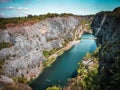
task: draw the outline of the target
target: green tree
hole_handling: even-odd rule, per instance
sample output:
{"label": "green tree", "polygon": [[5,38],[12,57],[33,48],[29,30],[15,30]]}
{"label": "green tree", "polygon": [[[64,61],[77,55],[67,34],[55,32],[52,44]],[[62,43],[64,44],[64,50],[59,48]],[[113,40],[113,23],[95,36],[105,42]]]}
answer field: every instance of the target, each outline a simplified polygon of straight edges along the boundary
{"label": "green tree", "polygon": [[62,90],[62,89],[59,85],[58,87],[56,86],[51,86],[53,87],[49,87],[45,90]]}

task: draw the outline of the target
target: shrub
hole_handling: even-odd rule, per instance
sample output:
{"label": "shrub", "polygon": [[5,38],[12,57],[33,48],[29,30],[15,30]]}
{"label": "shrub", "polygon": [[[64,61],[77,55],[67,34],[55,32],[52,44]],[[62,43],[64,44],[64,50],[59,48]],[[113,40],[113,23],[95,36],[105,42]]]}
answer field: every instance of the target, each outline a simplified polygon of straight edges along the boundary
{"label": "shrub", "polygon": [[53,54],[61,48],[56,48],[58,49],[53,49],[49,51],[43,51],[43,55],[46,57],[48,57]]}
{"label": "shrub", "polygon": [[87,60],[91,58],[91,55],[88,51],[85,57],[86,61]]}
{"label": "shrub", "polygon": [[51,86],[53,87],[49,87],[45,90],[62,90],[62,89],[59,85],[58,87],[56,86]]}
{"label": "shrub", "polygon": [[26,83],[24,84],[28,83],[28,80],[24,77],[16,77],[12,79],[14,80],[14,81],[18,83]]}
{"label": "shrub", "polygon": [[9,42],[1,42],[0,45],[0,50],[4,48],[8,48],[12,46],[13,45]]}
{"label": "shrub", "polygon": [[6,86],[2,89],[5,90],[23,90],[21,88],[16,85],[8,85],[10,86]]}
{"label": "shrub", "polygon": [[92,63],[90,68],[88,68],[90,64],[87,64],[87,65],[82,62],[82,60],[79,64],[78,62],[78,65],[79,66],[77,70],[78,75],[76,77],[72,78],[71,79],[68,83],[67,89],[69,86],[70,90],[74,90],[74,87],[75,88],[78,88],[76,89],[75,90],[99,90],[99,88],[98,79],[99,79],[97,75],[98,73],[98,53],[99,49],[100,48],[96,49],[96,51],[95,51],[91,54],[92,53],[87,53],[85,59],[85,60],[88,59],[86,60],[92,59]]}
{"label": "shrub", "polygon": [[3,72],[2,68],[5,62],[4,60],[0,58],[0,74],[4,73]]}

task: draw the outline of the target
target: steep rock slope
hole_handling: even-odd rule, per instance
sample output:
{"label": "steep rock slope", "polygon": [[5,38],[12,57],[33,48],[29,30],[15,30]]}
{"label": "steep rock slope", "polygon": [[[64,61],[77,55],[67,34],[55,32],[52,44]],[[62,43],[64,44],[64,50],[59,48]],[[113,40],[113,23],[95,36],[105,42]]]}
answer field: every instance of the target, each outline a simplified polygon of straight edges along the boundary
{"label": "steep rock slope", "polygon": [[[43,54],[43,51],[50,51],[50,50],[63,47],[64,44],[66,39],[74,39],[74,34],[75,30],[80,24],[80,19],[77,17],[71,16],[67,16],[69,17],[60,17],[48,18],[35,24],[21,27],[18,28],[18,27],[6,29],[4,30],[0,30],[0,44],[2,48],[0,50],[0,57],[1,61],[4,61],[4,65],[0,68],[2,68],[2,73],[8,76],[12,77],[17,76],[24,77],[29,79],[39,74],[40,73],[41,65],[42,61],[46,60],[46,58]],[[81,25],[78,31],[79,33],[83,27]],[[7,44],[9,45],[6,45]]]}
{"label": "steep rock slope", "polygon": [[101,90],[120,90],[120,8],[116,8],[113,12],[101,12],[96,15],[95,16],[93,21],[92,26],[94,33],[94,34],[97,38],[98,45],[102,46],[101,47],[99,54],[99,65],[100,63],[98,76],[99,80],[99,85]]}

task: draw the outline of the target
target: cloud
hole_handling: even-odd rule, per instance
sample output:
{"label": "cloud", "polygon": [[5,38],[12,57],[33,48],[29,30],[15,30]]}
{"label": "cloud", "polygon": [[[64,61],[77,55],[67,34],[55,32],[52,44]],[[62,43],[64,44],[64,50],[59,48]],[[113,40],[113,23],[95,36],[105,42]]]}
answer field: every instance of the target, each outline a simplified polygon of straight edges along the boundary
{"label": "cloud", "polygon": [[28,10],[29,8],[18,7],[18,8],[15,9],[17,10]]}
{"label": "cloud", "polygon": [[8,7],[0,8],[0,10],[4,11],[7,10],[21,10],[19,11],[24,10],[28,10],[30,8],[20,7],[15,7],[12,6]]}
{"label": "cloud", "polygon": [[10,2],[12,0],[0,0],[0,2],[6,3],[4,2]]}
{"label": "cloud", "polygon": [[4,17],[5,15],[6,14],[0,13],[0,17]]}
{"label": "cloud", "polygon": [[30,14],[31,13],[25,12],[22,13],[26,14]]}

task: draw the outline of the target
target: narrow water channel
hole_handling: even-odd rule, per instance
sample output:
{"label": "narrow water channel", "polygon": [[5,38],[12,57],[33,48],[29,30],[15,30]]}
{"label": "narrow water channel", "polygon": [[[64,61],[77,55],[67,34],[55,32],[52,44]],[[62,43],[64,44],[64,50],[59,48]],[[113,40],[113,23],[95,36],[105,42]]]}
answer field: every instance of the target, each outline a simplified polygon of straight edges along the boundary
{"label": "narrow water channel", "polygon": [[59,56],[55,62],[49,67],[45,69],[35,81],[30,84],[30,85],[33,89],[34,90],[44,90],[48,87],[53,85],[57,85],[64,86],[66,85],[68,79],[73,76],[77,69],[78,65],[77,63],[85,56],[87,52],[93,52],[97,47],[95,40],[94,39],[93,40],[94,36],[90,34],[84,34],[83,36],[82,34],[81,40],[78,44],[74,46],[70,49],[65,52],[60,56]]}

